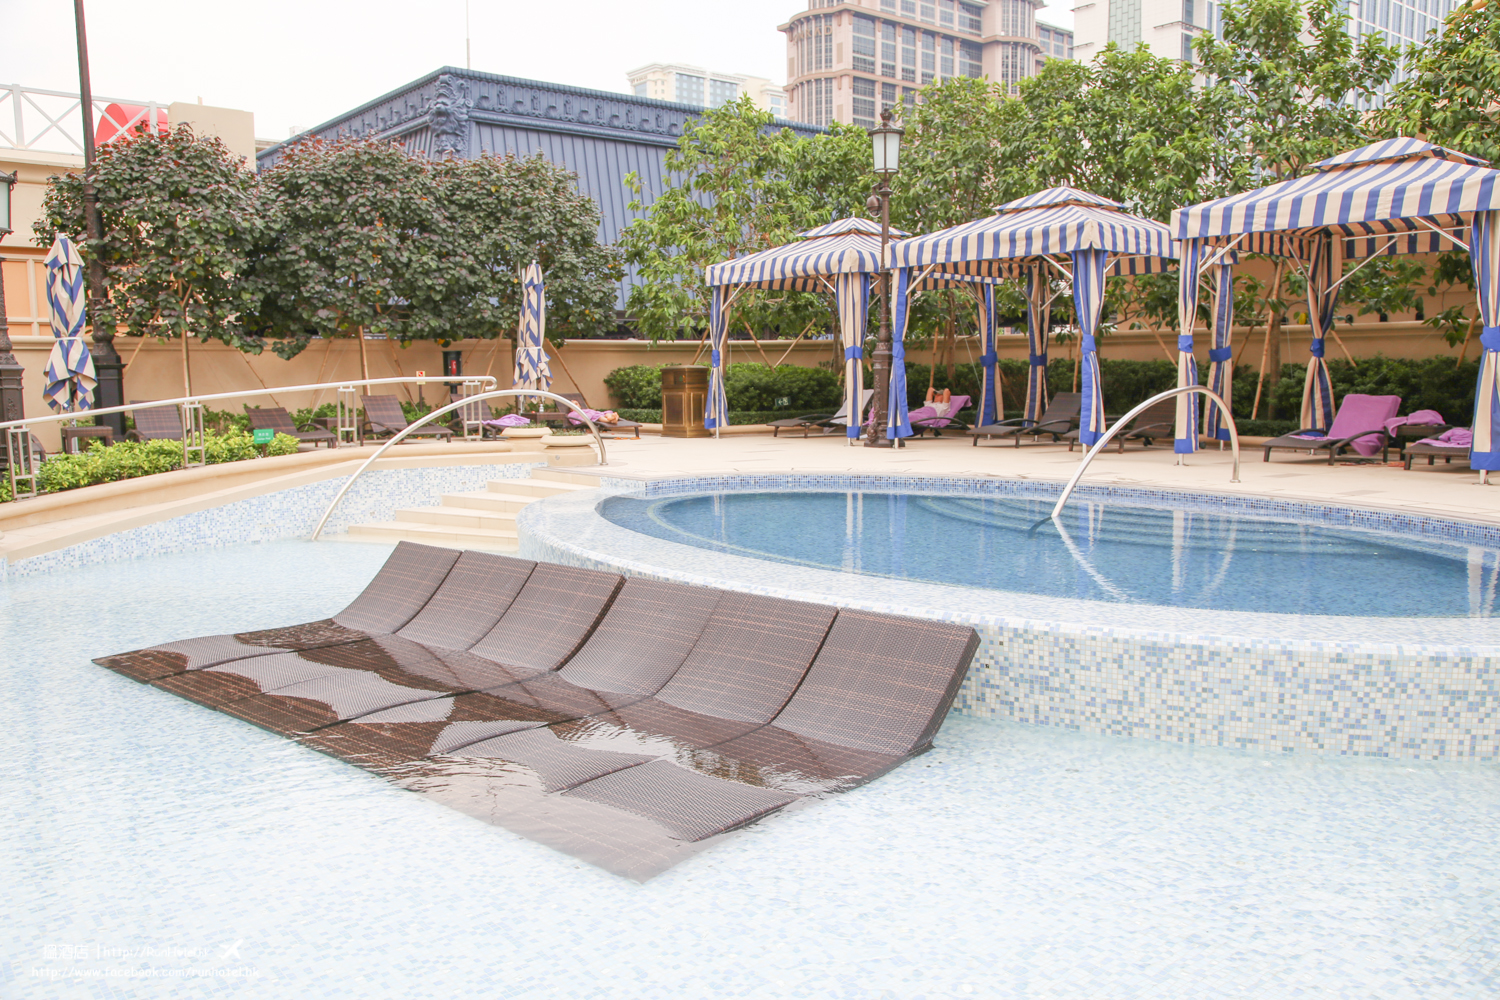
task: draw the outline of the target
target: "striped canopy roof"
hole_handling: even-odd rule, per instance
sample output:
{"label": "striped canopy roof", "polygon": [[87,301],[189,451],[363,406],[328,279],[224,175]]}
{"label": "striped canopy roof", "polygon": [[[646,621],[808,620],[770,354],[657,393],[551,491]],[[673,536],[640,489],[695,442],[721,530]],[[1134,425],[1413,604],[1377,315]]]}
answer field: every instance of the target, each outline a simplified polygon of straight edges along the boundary
{"label": "striped canopy roof", "polygon": [[[798,241],[710,266],[706,269],[706,281],[709,286],[730,285],[783,290],[834,292],[833,275],[852,273],[878,274],[881,243],[879,224],[852,217],[804,232]],[[953,287],[976,282],[976,276],[929,276],[922,288]],[[892,230],[892,235],[906,235],[898,230]]]}
{"label": "striped canopy roof", "polygon": [[1326,228],[1345,237],[1345,260],[1384,254],[1431,252],[1456,249],[1456,244],[1433,230],[1456,233],[1467,226],[1474,212],[1500,209],[1500,172],[1470,156],[1407,137],[1377,142],[1318,162],[1311,174],[1174,211],[1171,228],[1177,240],[1204,239],[1215,245],[1235,245],[1238,250],[1309,259],[1308,238]]}
{"label": "striped canopy roof", "polygon": [[1019,267],[1043,257],[1055,257],[1086,249],[1102,249],[1111,252],[1113,273],[1146,273],[1168,268],[1176,256],[1170,231],[1165,225],[1121,211],[1119,204],[1076,189],[1058,187],[1000,206],[1000,214],[891,244],[893,266],[923,268],[932,265],[950,273],[980,275],[997,279],[1015,277]]}

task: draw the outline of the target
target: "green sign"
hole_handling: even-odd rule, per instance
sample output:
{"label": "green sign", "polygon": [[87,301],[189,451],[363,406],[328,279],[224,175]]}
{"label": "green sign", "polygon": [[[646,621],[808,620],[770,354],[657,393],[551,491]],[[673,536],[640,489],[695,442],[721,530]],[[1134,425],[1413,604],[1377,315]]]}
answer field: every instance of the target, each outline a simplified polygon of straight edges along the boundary
{"label": "green sign", "polygon": [[253,432],[253,443],[256,445],[268,445],[273,442],[275,435],[275,431],[271,429],[255,429]]}

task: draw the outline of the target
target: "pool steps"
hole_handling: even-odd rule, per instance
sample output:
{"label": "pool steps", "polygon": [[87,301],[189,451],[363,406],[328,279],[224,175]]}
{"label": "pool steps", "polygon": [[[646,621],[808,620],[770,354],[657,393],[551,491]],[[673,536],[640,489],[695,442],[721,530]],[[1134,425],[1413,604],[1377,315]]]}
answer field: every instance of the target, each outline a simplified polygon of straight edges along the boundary
{"label": "pool steps", "polygon": [[523,507],[545,497],[598,487],[598,477],[550,468],[532,468],[529,479],[491,480],[485,490],[441,494],[440,505],[400,509],[395,512],[394,520],[351,526],[348,533],[349,540],[392,541],[410,541],[451,548],[482,549],[501,552],[516,552],[518,545],[515,516]]}

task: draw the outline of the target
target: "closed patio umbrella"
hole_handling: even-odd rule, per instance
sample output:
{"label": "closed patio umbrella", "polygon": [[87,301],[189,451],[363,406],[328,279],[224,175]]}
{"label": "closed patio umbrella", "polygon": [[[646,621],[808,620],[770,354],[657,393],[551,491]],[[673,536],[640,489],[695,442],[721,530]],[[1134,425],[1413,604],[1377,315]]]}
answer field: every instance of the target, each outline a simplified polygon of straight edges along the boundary
{"label": "closed patio umbrella", "polygon": [[66,236],[58,235],[45,259],[47,272],[45,284],[51,330],[56,339],[45,368],[44,399],[57,412],[74,412],[91,408],[97,382],[93,362],[83,334],[86,317],[83,263],[72,241]]}
{"label": "closed patio umbrella", "polygon": [[519,389],[550,390],[552,379],[545,346],[545,285],[542,272],[537,262],[533,261],[523,272],[523,293],[516,351],[513,387]]}

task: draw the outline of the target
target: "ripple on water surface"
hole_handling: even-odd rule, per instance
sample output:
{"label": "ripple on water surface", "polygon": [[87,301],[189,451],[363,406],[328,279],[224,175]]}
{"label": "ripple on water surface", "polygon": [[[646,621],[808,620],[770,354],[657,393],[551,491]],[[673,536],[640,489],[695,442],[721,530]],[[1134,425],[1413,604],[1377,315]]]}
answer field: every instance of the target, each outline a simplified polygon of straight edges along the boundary
{"label": "ripple on water surface", "polygon": [[[325,998],[495,997],[1012,998],[1472,998],[1499,994],[1500,788],[1494,767],[1245,755],[952,717],[933,751],[866,787],[750,830],[644,885],[628,883],[238,721],[93,666],[88,658],[169,638],[287,624],[335,612],[374,574],[389,548],[343,544],[276,543],[94,567],[0,587],[0,874],[0,996],[29,998],[234,996]],[[180,978],[66,978],[147,969],[253,969],[255,977],[185,985]],[[94,957],[96,950],[189,949],[202,956]]]}

